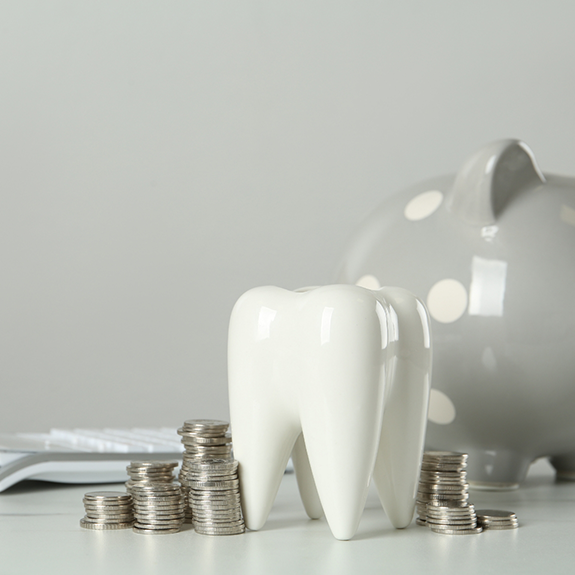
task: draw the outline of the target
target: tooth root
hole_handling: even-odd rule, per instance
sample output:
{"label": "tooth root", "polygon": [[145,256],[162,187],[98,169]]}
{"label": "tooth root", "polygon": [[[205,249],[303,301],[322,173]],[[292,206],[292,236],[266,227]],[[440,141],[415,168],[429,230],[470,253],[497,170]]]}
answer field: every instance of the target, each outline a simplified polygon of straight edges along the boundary
{"label": "tooth root", "polygon": [[299,489],[300,495],[307,515],[312,519],[318,519],[323,516],[323,511],[315,483],[311,469],[303,435],[301,433],[294,446],[292,453],[292,459]]}
{"label": "tooth root", "polygon": [[396,288],[384,288],[381,293],[397,313],[390,321],[396,321],[399,339],[389,345],[395,345],[396,355],[388,372],[392,372],[386,394],[380,442],[373,477],[381,502],[391,523],[397,528],[407,527],[412,521],[426,428],[431,368],[431,349],[429,321],[424,305],[407,291]]}
{"label": "tooth root", "polygon": [[281,385],[276,380],[276,354],[269,351],[270,334],[275,316],[275,309],[262,306],[262,300],[272,307],[274,298],[279,298],[287,292],[278,288],[256,288],[244,294],[237,302],[230,321],[228,347],[228,373],[230,414],[235,458],[239,463],[238,469],[243,513],[246,526],[253,531],[261,529],[268,517],[295,442],[301,431],[299,420],[289,393],[282,395]]}
{"label": "tooth root", "polygon": [[234,446],[234,457],[239,463],[238,470],[239,474],[242,509],[246,526],[252,530],[259,530],[265,524],[278,491],[289,457],[299,432],[294,426],[282,421],[282,417],[269,412],[254,417],[250,425],[239,425],[236,418],[232,417]]}
{"label": "tooth root", "polygon": [[315,354],[313,369],[309,369],[309,381],[303,382],[300,406],[302,429],[312,471],[326,519],[334,536],[341,540],[350,539],[356,532],[365,503],[378,445],[383,407],[383,382],[381,377],[382,346],[380,317],[376,315],[373,295],[367,291],[355,292],[353,299],[344,290],[331,294],[345,297],[344,301],[329,299],[324,310],[330,310],[329,330],[323,312],[322,317],[324,345]]}

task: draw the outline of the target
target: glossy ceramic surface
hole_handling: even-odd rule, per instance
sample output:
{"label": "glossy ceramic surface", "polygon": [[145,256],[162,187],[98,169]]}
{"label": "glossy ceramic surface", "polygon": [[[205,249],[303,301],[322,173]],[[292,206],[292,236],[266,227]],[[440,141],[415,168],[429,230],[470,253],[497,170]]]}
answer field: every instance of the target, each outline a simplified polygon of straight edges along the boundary
{"label": "glossy ceramic surface", "polygon": [[575,471],[575,247],[575,179],[541,173],[529,148],[518,140],[494,141],[469,158],[456,175],[435,178],[412,187],[388,199],[365,222],[350,245],[338,275],[338,281],[374,287],[381,285],[401,285],[428,303],[434,337],[434,368],[426,443],[426,448],[469,452],[469,478],[477,484],[496,487],[514,486],[523,479],[530,462],[541,456],[553,456],[552,462],[565,478]]}
{"label": "glossy ceramic surface", "polygon": [[235,457],[238,461],[244,518],[249,529],[258,530],[264,525],[278,490],[288,459],[292,455],[303,503],[310,518],[319,518],[323,511],[334,536],[339,539],[349,539],[355,534],[365,503],[372,474],[383,505],[394,527],[406,527],[412,519],[425,430],[430,383],[431,347],[428,315],[422,302],[403,289],[389,288],[373,291],[355,286],[335,285],[294,292],[274,287],[255,288],[244,294],[237,302],[231,316],[229,334],[229,393]]}

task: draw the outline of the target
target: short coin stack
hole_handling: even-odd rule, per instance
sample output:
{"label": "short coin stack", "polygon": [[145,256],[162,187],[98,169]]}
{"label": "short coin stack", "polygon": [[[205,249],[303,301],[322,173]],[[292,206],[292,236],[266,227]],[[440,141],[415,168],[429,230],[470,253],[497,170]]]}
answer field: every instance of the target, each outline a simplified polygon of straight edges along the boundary
{"label": "short coin stack", "polygon": [[519,528],[518,520],[516,514],[510,511],[481,509],[477,511],[477,516],[478,524],[485,530],[502,530]]}
{"label": "short coin stack", "polygon": [[473,506],[468,504],[469,494],[469,486],[466,479],[467,454],[461,453],[441,451],[428,451],[423,454],[422,467],[416,502],[418,514],[416,521],[417,525],[428,526],[435,532],[451,534],[468,534],[481,532],[481,528],[477,526],[477,518]]}
{"label": "short coin stack", "polygon": [[178,466],[178,462],[154,461],[133,461],[126,469],[130,479],[125,483],[128,493],[132,493],[132,487],[137,484],[164,483],[171,483],[176,479],[172,471]]}
{"label": "short coin stack", "polygon": [[179,532],[185,516],[185,506],[181,488],[177,483],[141,483],[132,486],[132,496],[134,500],[134,513],[136,522],[133,527],[134,532],[142,534],[166,534]]}
{"label": "short coin stack", "polygon": [[183,425],[178,431],[185,449],[183,456],[183,461],[179,476],[179,480],[183,487],[186,504],[186,522],[192,522],[192,511],[189,505],[189,487],[187,479],[191,463],[199,460],[214,459],[231,459],[232,444],[231,436],[227,432],[230,424],[224,421],[201,419],[185,421]]}
{"label": "short coin stack", "polygon": [[86,493],[83,500],[86,513],[85,517],[80,520],[80,526],[87,529],[98,530],[111,530],[129,528],[134,524],[133,504],[131,495],[123,492],[109,491],[99,491]]}
{"label": "short coin stack", "polygon": [[194,529],[199,533],[207,535],[232,535],[245,533],[245,525],[241,513],[238,472],[238,462],[233,460],[214,459],[210,460],[191,462],[187,478],[190,489],[190,503],[192,510]]}

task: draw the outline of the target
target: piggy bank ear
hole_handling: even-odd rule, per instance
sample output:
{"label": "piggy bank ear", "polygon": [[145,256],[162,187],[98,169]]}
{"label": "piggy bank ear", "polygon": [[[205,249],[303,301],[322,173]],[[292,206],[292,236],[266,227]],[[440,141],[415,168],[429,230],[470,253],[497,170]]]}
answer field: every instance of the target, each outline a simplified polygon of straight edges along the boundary
{"label": "piggy bank ear", "polygon": [[447,209],[468,223],[482,226],[494,224],[500,214],[515,196],[526,190],[545,183],[545,179],[538,167],[532,152],[526,144],[518,140],[499,140],[486,146],[467,159],[457,175],[453,186],[447,200]]}

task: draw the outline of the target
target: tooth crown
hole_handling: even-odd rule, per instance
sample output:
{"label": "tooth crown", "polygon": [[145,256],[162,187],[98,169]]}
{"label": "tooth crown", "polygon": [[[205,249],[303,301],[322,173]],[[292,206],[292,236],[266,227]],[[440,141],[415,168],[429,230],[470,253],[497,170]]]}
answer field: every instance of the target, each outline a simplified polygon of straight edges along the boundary
{"label": "tooth crown", "polygon": [[[406,478],[417,473],[421,455],[429,389],[430,348],[426,309],[411,293],[395,288],[386,288],[374,292],[355,286],[338,285],[321,287],[298,293],[274,287],[254,288],[241,297],[232,311],[229,334],[229,375],[230,407],[235,457],[238,461],[245,521],[250,529],[260,529],[267,519],[287,462],[292,451],[302,499],[310,517],[320,517],[323,508],[332,531],[338,539],[350,539],[358,527],[374,465],[383,488],[378,490],[385,506],[395,507],[381,493],[395,492],[397,480],[415,485],[417,477]],[[414,494],[400,493],[398,523],[405,523],[405,516],[413,514]],[[379,441],[385,426],[384,408],[386,401],[398,428],[387,432],[387,443]],[[408,460],[398,475],[395,470],[397,458]],[[414,429],[405,429],[405,418]],[[396,444],[408,453],[397,453]]]}

